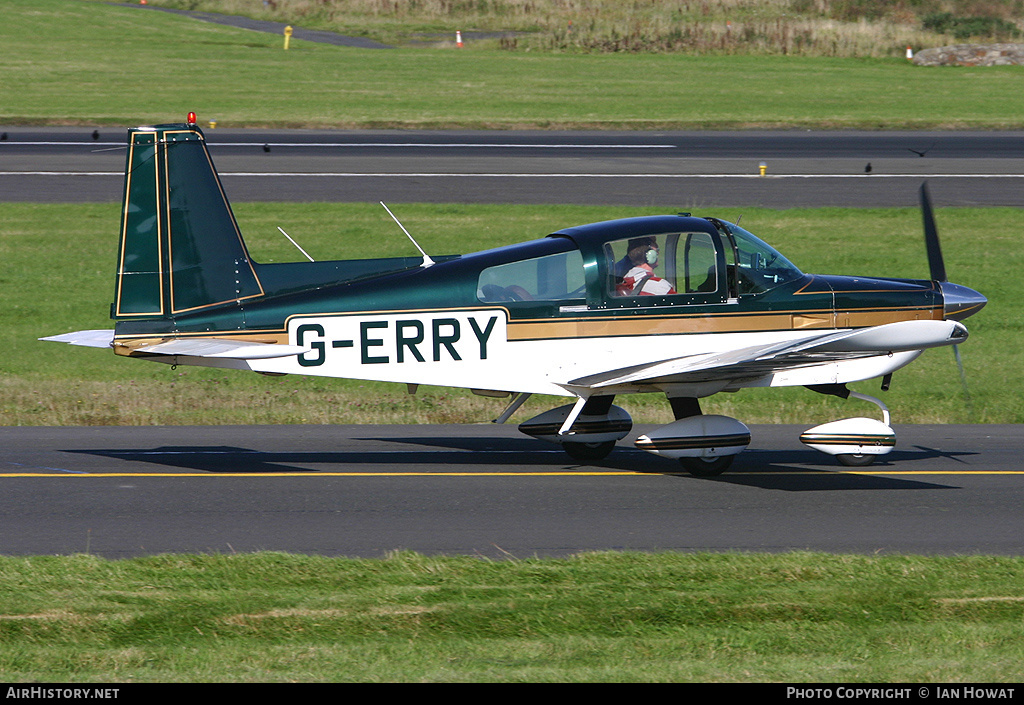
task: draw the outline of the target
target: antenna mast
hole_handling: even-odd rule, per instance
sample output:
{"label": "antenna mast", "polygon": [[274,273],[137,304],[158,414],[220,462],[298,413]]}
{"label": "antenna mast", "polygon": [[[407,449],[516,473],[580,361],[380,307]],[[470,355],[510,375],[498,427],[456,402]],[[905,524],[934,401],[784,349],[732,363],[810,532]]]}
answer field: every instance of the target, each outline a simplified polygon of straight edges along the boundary
{"label": "antenna mast", "polygon": [[314,262],[314,259],[290,236],[278,225],[278,230],[307,258],[310,262]]}
{"label": "antenna mast", "polygon": [[419,245],[398,219],[386,205],[382,200],[380,203],[392,218],[398,225],[421,254],[423,257],[423,263],[419,266],[426,268],[436,264]]}

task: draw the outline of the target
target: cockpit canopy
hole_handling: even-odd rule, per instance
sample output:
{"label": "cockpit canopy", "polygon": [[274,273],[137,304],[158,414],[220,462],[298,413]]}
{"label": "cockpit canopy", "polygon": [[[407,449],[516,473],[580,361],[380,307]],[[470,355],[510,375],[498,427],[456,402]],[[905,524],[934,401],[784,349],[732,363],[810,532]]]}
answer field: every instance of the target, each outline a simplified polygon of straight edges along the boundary
{"label": "cockpit canopy", "polygon": [[553,238],[564,238],[559,245],[548,240],[546,249],[518,259],[483,268],[478,278],[477,297],[482,303],[583,300],[603,307],[646,306],[712,303],[763,293],[804,276],[801,271],[775,249],[739,226],[719,220],[679,216],[629,219],[574,228],[554,234]]}

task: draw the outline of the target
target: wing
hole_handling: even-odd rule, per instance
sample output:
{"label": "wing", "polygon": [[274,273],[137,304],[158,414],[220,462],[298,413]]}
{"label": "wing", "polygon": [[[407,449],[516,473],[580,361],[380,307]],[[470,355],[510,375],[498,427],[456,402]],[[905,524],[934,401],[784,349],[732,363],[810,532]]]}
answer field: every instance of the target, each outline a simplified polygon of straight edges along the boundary
{"label": "wing", "polygon": [[722,352],[684,356],[607,371],[571,380],[566,386],[597,389],[619,385],[659,383],[692,383],[746,379],[798,368],[901,352],[914,351],[960,343],[967,338],[967,329],[957,321],[905,321],[861,329],[827,332],[807,338]]}
{"label": "wing", "polygon": [[[139,347],[134,351],[151,355],[248,360],[276,358],[302,354],[311,350],[307,347],[266,343],[210,337],[211,338],[186,338],[174,339],[151,345]],[[39,340],[59,342],[90,347],[112,347],[115,332],[111,330],[89,330],[47,337]]]}

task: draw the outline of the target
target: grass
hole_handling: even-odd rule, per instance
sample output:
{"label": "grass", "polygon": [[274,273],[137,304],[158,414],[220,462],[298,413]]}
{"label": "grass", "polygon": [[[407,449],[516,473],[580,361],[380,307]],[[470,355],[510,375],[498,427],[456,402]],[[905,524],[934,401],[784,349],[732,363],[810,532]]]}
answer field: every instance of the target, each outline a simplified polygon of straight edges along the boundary
{"label": "grass", "polygon": [[1019,635],[1024,606],[1019,577],[1024,565],[1020,558],[875,556],[597,553],[556,560],[516,559],[501,561],[395,553],[384,559],[362,560],[263,553],[246,555],[160,556],[111,562],[91,556],[0,558],[0,670],[8,682],[422,682],[608,682],[1013,683],[1024,677],[1024,642]]}
{"label": "grass", "polygon": [[928,128],[1009,129],[1024,126],[1024,95],[1018,89],[1022,66],[919,68],[902,59],[830,58],[795,56],[698,55],[690,53],[562,53],[443,48],[355,49],[296,41],[287,53],[276,36],[202,22],[162,12],[76,0],[8,0],[0,35],[7,59],[1,82],[0,122],[8,124],[144,124],[178,119],[190,110],[223,126],[448,128],[635,129],[794,127],[887,129]]}
{"label": "grass", "polygon": [[175,8],[241,15],[370,38],[390,44],[452,46],[455,30],[461,30],[473,45],[520,51],[599,52],[683,52],[693,54],[737,54],[866,57],[902,57],[906,45],[920,48],[970,40],[1008,41],[1020,37],[1016,22],[1023,6],[1019,0],[995,3],[984,0],[708,0],[697,2],[665,2],[661,0],[589,0],[585,3],[543,0],[420,0],[411,3],[383,0],[152,0],[152,4]]}
{"label": "grass", "polygon": [[[0,425],[119,425],[297,423],[472,423],[494,419],[506,402],[474,396],[467,391],[424,387],[411,397],[403,385],[303,377],[272,378],[232,371],[178,368],[122,359],[103,351],[36,341],[38,337],[80,329],[112,327],[107,315],[112,294],[118,206],[109,204],[79,205],[0,204],[0,285],[5,293],[0,323]],[[1024,261],[1015,240],[1024,215],[1016,208],[939,208],[937,216],[951,279],[985,293],[991,303],[967,322],[973,337],[961,347],[971,392],[966,400],[949,349],[933,350],[894,377],[891,391],[883,395],[896,423],[1024,423],[1024,404],[1011,381],[1024,377],[1024,360],[1017,352],[1024,344],[1024,319],[1014,300],[1013,282]],[[924,278],[928,277],[919,213],[913,209],[742,209],[744,226],[768,240],[807,272]],[[243,204],[234,208],[257,261],[286,261],[302,257],[275,229],[281,222],[317,260],[354,257],[368,233],[381,235],[374,241],[389,249],[381,255],[408,255],[410,246],[379,207],[367,204]],[[429,253],[466,252],[538,237],[567,225],[665,210],[617,207],[402,204],[398,215]],[[749,423],[820,423],[843,416],[875,413],[870,406],[817,395],[802,389],[752,390],[709,398],[705,411],[735,416]],[[639,422],[663,423],[672,419],[661,395],[630,395],[619,400]],[[534,398],[513,420],[522,420],[564,400]],[[877,395],[876,381],[852,385],[859,390]],[[735,220],[738,212],[708,214]],[[75,256],[67,256],[68,242],[75,243]]]}

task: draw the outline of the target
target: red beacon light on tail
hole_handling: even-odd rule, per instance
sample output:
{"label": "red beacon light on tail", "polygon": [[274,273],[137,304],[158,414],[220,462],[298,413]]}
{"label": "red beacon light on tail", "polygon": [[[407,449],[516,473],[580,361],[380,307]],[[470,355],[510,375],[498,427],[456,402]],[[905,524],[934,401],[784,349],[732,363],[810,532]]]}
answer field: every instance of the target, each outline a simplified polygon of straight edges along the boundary
{"label": "red beacon light on tail", "polygon": [[197,117],[195,112],[189,112],[187,118],[187,123],[190,125],[195,125],[197,122]]}

